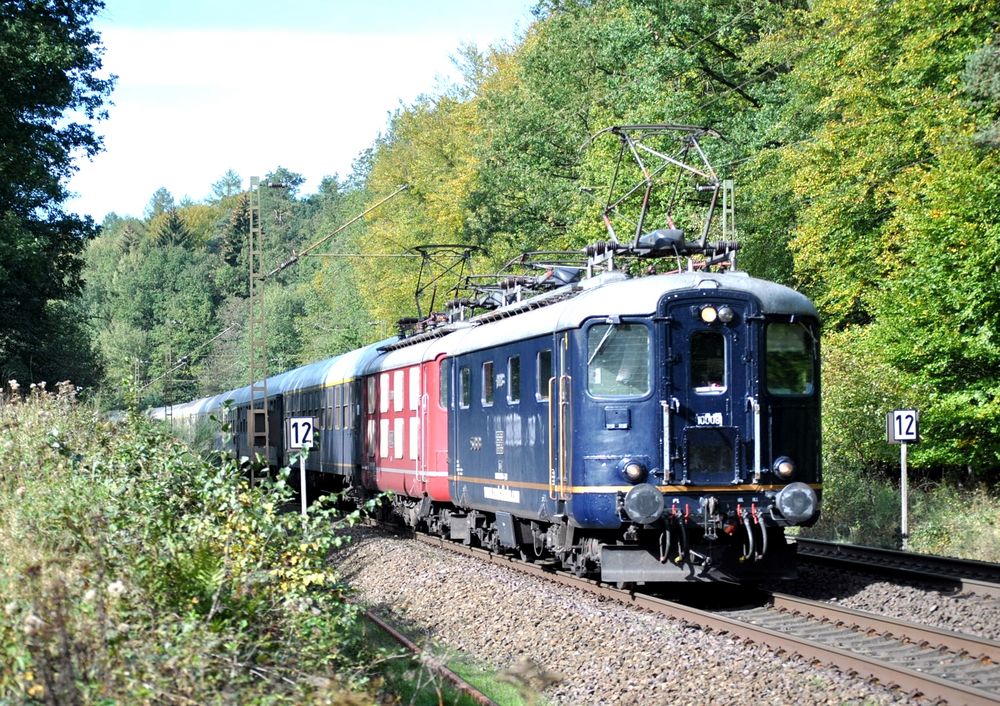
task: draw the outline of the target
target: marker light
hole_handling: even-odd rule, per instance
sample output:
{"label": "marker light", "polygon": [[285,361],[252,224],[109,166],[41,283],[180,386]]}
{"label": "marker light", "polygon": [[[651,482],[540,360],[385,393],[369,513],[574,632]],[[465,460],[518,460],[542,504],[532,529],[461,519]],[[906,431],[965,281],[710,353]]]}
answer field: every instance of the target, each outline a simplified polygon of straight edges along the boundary
{"label": "marker light", "polygon": [[784,480],[790,479],[795,474],[795,465],[793,461],[786,456],[781,456],[773,463],[773,471],[778,477]]}
{"label": "marker light", "polygon": [[637,483],[645,479],[646,474],[646,470],[643,465],[635,461],[628,461],[624,466],[623,471],[627,479],[633,483]]}
{"label": "marker light", "polygon": [[709,305],[704,307],[700,311],[700,317],[703,322],[708,323],[714,323],[718,317],[718,313],[714,306]]}
{"label": "marker light", "polygon": [[735,312],[731,307],[727,306],[721,306],[718,311],[718,317],[721,322],[727,324],[732,322],[735,317]]}
{"label": "marker light", "polygon": [[646,479],[646,465],[640,461],[627,457],[618,462],[618,472],[625,476],[625,479],[631,483],[640,483]]}

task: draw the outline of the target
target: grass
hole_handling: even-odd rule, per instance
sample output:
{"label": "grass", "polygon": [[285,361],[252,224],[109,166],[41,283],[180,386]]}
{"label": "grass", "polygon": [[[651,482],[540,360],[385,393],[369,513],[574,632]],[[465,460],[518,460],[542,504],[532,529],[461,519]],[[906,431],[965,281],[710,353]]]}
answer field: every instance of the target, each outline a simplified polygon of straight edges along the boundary
{"label": "grass", "polygon": [[375,623],[365,620],[361,627],[366,643],[386,656],[384,662],[378,666],[387,691],[396,695],[402,703],[418,706],[438,706],[443,703],[458,706],[475,706],[478,702],[435,672],[437,664],[448,668],[500,706],[543,706],[532,685],[507,674],[497,674],[495,670],[472,661],[468,657],[432,648],[416,657],[406,649],[404,654],[395,638]]}
{"label": "grass", "polygon": [[[1000,497],[984,488],[964,489],[942,484],[911,482],[908,501],[909,550],[917,552],[1000,563]],[[823,516],[816,526],[801,533],[805,536],[898,549],[901,545],[901,498],[898,486],[888,480],[855,471],[832,469],[826,473],[823,496]]]}
{"label": "grass", "polygon": [[[449,687],[422,662],[361,621],[362,611],[346,600],[349,591],[326,558],[349,538],[337,529],[360,520],[360,511],[341,518],[326,501],[314,502],[306,518],[285,510],[294,493],[280,479],[252,484],[232,460],[202,457],[134,412],[121,424],[112,424],[76,401],[73,389],[65,385],[57,391],[0,392],[0,632],[0,703],[105,704],[127,703],[268,704],[468,704],[473,700]],[[533,704],[533,697],[483,667],[449,659],[452,667],[501,704]]]}

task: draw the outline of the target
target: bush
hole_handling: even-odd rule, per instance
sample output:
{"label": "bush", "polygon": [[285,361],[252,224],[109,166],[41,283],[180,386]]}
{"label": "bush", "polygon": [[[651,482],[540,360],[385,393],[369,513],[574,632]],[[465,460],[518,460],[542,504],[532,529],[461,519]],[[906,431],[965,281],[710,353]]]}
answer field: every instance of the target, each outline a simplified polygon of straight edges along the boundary
{"label": "bush", "polygon": [[[35,386],[24,399],[16,391],[0,399],[0,552],[5,560],[0,567],[0,703],[36,700],[52,703],[187,702],[291,703],[320,702],[368,703],[370,698],[356,693],[370,678],[362,666],[366,658],[355,627],[356,610],[343,599],[344,587],[326,561],[328,552],[345,540],[335,532],[331,508],[316,502],[306,518],[282,510],[292,495],[282,480],[266,480],[252,487],[233,461],[205,461],[133,412],[122,425],[112,425],[75,403],[72,387],[62,386],[54,396]],[[339,521],[350,524],[359,518],[357,513]]]}
{"label": "bush", "polygon": [[863,473],[841,468],[828,468],[824,475],[821,520],[814,528],[802,531],[803,536],[807,536],[851,543],[898,548],[900,539],[900,504],[898,490],[885,480]]}
{"label": "bush", "polygon": [[[913,474],[910,479],[909,506],[909,549],[916,552],[996,562],[1000,562],[1000,498],[982,489],[967,490],[945,485],[919,484]],[[825,473],[821,521],[814,527],[801,532],[803,536],[896,549],[901,547],[901,501],[898,485],[890,480],[865,472],[833,467]]]}
{"label": "bush", "polygon": [[969,491],[944,485],[939,485],[914,493],[911,497],[910,509],[911,513],[910,548],[919,552],[994,562],[1000,562],[1000,499],[980,489]]}

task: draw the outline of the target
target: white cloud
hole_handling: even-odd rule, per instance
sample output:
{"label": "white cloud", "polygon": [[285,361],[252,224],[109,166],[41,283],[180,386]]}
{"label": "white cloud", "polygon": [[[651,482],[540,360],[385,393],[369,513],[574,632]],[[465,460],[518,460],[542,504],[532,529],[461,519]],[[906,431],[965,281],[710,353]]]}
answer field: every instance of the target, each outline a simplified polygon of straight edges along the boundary
{"label": "white cloud", "polygon": [[[178,200],[186,195],[200,201],[224,171],[232,167],[246,179],[282,165],[307,177],[306,191],[314,190],[324,175],[347,175],[351,162],[385,127],[388,114],[400,105],[432,90],[439,79],[457,78],[450,59],[462,40],[455,34],[346,34],[294,32],[108,29],[103,31],[106,68],[120,77],[108,119],[97,128],[105,137],[106,150],[91,162],[83,162],[69,187],[80,196],[67,204],[70,211],[90,214],[100,221],[107,212],[139,216],[154,191],[164,185]],[[493,37],[476,38],[485,47]]]}

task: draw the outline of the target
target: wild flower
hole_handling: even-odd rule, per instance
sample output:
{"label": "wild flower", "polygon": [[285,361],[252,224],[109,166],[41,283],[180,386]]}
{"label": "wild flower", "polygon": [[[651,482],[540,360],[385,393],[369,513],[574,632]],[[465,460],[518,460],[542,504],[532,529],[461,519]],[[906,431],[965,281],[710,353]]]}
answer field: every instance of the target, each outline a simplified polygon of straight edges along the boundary
{"label": "wild flower", "polygon": [[45,688],[42,684],[38,683],[33,683],[27,690],[27,695],[34,699],[39,699],[43,697],[45,693]]}
{"label": "wild flower", "polygon": [[116,580],[108,585],[107,590],[108,594],[114,598],[118,598],[126,592],[125,584],[120,580]]}

